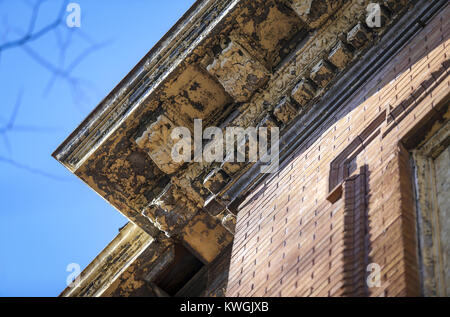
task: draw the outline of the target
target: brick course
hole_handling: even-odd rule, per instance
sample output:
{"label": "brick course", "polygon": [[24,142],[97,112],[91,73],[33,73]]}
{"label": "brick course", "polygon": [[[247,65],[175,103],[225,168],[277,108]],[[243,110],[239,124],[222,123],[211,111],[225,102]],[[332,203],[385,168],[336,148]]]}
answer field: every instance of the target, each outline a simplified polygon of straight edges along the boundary
{"label": "brick course", "polygon": [[[448,59],[449,50],[450,10],[447,6],[386,65],[353,96],[346,105],[299,147],[274,175],[258,186],[239,207],[226,296],[410,296],[421,295],[417,264],[416,225],[409,155],[400,142],[414,126],[429,114],[449,92]],[[381,287],[368,288],[365,282],[367,275],[366,268],[369,263],[378,263],[381,268]],[[330,164],[340,155],[351,159],[330,184]],[[333,203],[326,199],[335,185],[343,186],[342,197]],[[384,111],[386,120],[377,121],[371,129],[379,132],[367,138],[362,134]],[[356,140],[363,140],[361,149],[354,153],[355,147],[348,146]],[[347,149],[349,153],[340,154]]]}

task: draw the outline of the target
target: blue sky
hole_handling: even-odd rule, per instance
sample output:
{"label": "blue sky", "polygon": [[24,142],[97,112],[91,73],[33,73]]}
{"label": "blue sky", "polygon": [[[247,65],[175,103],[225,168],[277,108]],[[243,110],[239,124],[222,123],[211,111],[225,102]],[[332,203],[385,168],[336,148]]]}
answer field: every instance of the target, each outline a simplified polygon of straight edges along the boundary
{"label": "blue sky", "polygon": [[[81,9],[81,29],[62,26],[23,47],[12,48],[0,52],[0,169],[0,296],[56,296],[66,287],[67,265],[71,263],[79,263],[82,269],[115,237],[119,230],[127,221],[120,213],[52,158],[51,154],[58,146],[170,28],[194,2],[194,0],[76,0]],[[0,0],[0,44],[20,38],[29,27],[34,0]],[[34,29],[37,31],[55,19],[62,4],[62,0],[47,0],[41,5]],[[55,81],[49,67],[65,70],[78,59],[70,76],[77,79],[76,90],[67,78],[57,77]]]}

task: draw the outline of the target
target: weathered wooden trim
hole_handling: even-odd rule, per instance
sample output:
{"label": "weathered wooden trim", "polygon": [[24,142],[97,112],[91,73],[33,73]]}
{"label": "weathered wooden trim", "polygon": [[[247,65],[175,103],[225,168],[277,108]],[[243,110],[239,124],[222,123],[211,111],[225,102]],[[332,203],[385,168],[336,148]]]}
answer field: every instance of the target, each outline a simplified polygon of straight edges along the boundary
{"label": "weathered wooden trim", "polygon": [[52,155],[73,173],[117,128],[169,75],[193,50],[229,12],[235,7],[239,0],[199,0],[193,6],[162,39],[138,64],[61,145]]}
{"label": "weathered wooden trim", "polygon": [[437,157],[449,146],[450,136],[450,121],[448,121],[435,135],[424,144],[418,148],[412,151],[414,171],[415,189],[417,216],[417,221],[419,262],[421,273],[422,292],[424,296],[447,296],[443,273],[445,268],[443,264],[440,233],[439,212],[437,204],[435,179],[434,160]]}
{"label": "weathered wooden trim", "polygon": [[131,263],[155,240],[145,232],[138,226],[129,222],[120,232],[100,253],[81,273],[74,283],[73,287],[68,287],[59,295],[63,297],[82,297],[87,296],[91,297],[100,296],[103,291],[114,281],[116,277],[126,270]]}

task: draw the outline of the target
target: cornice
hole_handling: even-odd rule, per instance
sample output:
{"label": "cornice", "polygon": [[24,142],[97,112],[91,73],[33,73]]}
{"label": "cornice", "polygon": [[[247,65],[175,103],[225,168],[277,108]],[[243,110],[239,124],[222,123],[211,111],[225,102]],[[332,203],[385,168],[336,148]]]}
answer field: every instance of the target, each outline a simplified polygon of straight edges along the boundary
{"label": "cornice", "polygon": [[[340,106],[352,92],[368,78],[366,72],[379,68],[383,61],[380,57],[390,53],[392,44],[399,38],[389,30],[394,27],[400,30],[411,26],[400,18],[408,12],[414,12],[427,6],[421,4],[414,7],[415,1],[400,1],[386,0],[382,11],[384,24],[379,28],[371,29],[365,24],[366,9],[371,0],[308,1],[296,0],[207,0],[197,2],[180,21],[56,151],[54,156],[133,222],[154,237],[161,231],[169,237],[180,239],[205,261],[209,263],[231,242],[234,231],[236,204],[254,184],[265,178],[258,173],[258,163],[214,162],[194,162],[174,164],[170,155],[173,144],[170,131],[177,126],[183,126],[192,132],[195,119],[202,119],[207,124],[217,125],[223,130],[229,127],[279,127],[281,134],[280,156],[282,160]],[[205,237],[214,237],[211,247],[205,243]],[[313,16],[312,11],[322,13],[319,17]]]}
{"label": "cornice", "polygon": [[[327,120],[423,26],[436,9],[444,5],[446,0],[425,2],[385,0],[390,19],[379,29],[370,30],[364,25],[366,9],[371,0],[310,1],[296,0],[266,0],[263,7],[260,0],[203,0],[197,2],[164,37],[96,108],[72,135],[53,153],[54,157],[83,180],[132,221],[118,235],[83,272],[75,287],[67,288],[60,296],[98,296],[116,292],[115,280],[123,284],[117,288],[129,295],[126,275],[128,271],[137,276],[136,268],[144,264],[156,274],[165,254],[170,257],[172,251],[154,239],[164,233],[172,241],[179,241],[204,263],[210,263],[229,246],[233,238],[237,207],[246,194],[263,181],[277,174],[260,174],[260,163],[196,162],[173,164],[168,154],[172,144],[168,131],[175,126],[187,126],[190,130],[194,118],[200,118],[218,125],[222,129],[228,127],[277,126],[281,129],[280,165]],[[325,13],[317,19],[308,15],[308,5],[320,5]]]}
{"label": "cornice", "polygon": [[95,109],[79,126],[57,149],[52,155],[72,172],[76,170],[90,154],[94,152],[115,130],[126,118],[132,112],[147,98],[192,51],[221,20],[229,11],[233,9],[240,0],[198,0],[171,29]]}
{"label": "cornice", "polygon": [[120,232],[99,254],[81,273],[77,279],[60,294],[61,297],[90,297],[101,296],[102,291],[108,287],[113,281],[133,263],[136,258],[152,244],[155,240],[141,229],[139,226],[129,222]]}

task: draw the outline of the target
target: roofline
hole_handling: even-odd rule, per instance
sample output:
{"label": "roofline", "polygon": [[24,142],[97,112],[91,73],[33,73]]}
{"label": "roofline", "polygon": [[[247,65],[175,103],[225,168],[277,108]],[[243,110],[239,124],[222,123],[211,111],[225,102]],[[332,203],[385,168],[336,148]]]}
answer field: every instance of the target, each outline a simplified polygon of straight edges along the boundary
{"label": "roofline", "polygon": [[[147,234],[139,226],[129,221],[110,242],[88,265],[75,280],[72,285],[67,286],[60,294],[59,297],[63,297],[86,296],[90,291],[92,296],[101,296],[101,292],[105,290],[120,274],[121,272],[125,271],[132,262],[132,260],[141,254],[155,239]],[[124,250],[130,254],[123,259],[122,254]],[[96,281],[95,287],[91,288],[92,281]],[[108,259],[111,257],[113,260]]]}
{"label": "roofline", "polygon": [[147,53],[110,92],[87,116],[77,127],[57,148],[52,154],[52,157],[58,160],[57,156],[80,131],[85,126],[94,118],[108,100],[113,99],[116,94],[125,86],[126,86],[139,71],[141,71],[145,64],[157,50],[161,48],[166,40],[183,24],[184,24],[193,12],[203,3],[210,0],[196,0],[194,3],[183,15]]}

